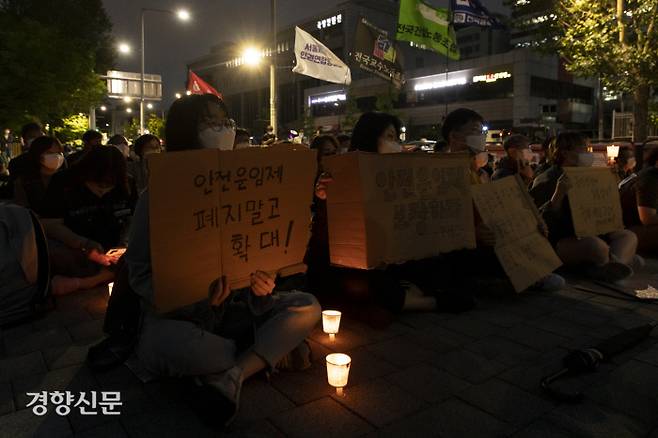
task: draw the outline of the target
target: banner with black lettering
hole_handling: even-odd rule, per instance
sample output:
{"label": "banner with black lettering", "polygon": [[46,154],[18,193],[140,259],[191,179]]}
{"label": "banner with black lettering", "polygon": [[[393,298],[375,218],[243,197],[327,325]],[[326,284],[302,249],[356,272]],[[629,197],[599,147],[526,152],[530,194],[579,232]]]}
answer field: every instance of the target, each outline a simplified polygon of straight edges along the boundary
{"label": "banner with black lettering", "polygon": [[400,54],[395,45],[393,40],[386,31],[379,28],[368,22],[365,18],[361,18],[358,22],[354,47],[352,58],[358,67],[392,83],[396,88],[400,89],[405,82],[405,80],[401,65]]}
{"label": "banner with black lettering", "polygon": [[311,35],[298,27],[296,27],[295,48],[296,64],[292,71],[301,74],[329,82],[349,85],[351,82],[351,72],[348,66],[329,49]]}

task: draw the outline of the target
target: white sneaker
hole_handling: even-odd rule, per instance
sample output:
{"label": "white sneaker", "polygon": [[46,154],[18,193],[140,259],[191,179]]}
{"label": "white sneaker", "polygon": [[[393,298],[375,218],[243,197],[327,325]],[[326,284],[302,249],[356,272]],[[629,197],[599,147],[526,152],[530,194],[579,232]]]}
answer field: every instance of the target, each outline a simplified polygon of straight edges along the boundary
{"label": "white sneaker", "polygon": [[551,273],[546,276],[539,281],[535,284],[535,288],[547,292],[553,292],[561,290],[565,286],[566,282],[564,278],[557,274]]}
{"label": "white sneaker", "polygon": [[206,376],[202,377],[203,383],[220,392],[233,407],[233,411],[229,413],[225,422],[224,425],[227,426],[234,420],[238,412],[243,376],[241,368],[235,366],[230,369],[220,374]]}

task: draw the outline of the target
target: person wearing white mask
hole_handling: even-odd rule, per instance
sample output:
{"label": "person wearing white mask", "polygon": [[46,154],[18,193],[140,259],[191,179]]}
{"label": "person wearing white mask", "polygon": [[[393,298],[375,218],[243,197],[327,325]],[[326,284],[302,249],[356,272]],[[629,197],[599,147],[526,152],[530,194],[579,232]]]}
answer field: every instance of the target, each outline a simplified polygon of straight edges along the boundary
{"label": "person wearing white mask", "polygon": [[593,152],[589,152],[586,138],[579,133],[571,132],[563,132],[558,135],[549,157],[552,166],[534,180],[530,193],[543,216],[549,230],[549,240],[566,267],[586,267],[585,274],[597,280],[613,283],[631,276],[634,268],[640,267],[645,263],[636,253],[638,243],[637,236],[629,230],[618,231],[599,236],[579,238],[575,235],[568,198],[568,193],[572,185],[563,167],[573,166],[578,167],[591,167],[594,160]]}
{"label": "person wearing white mask", "polygon": [[129,160],[127,163],[128,169],[128,173],[134,180],[139,194],[146,189],[148,182],[148,156],[152,154],[157,154],[162,152],[162,147],[160,139],[156,136],[152,134],[145,134],[134,140],[134,151],[137,158],[136,160]]}
{"label": "person wearing white mask", "polygon": [[504,141],[503,146],[506,156],[500,159],[497,164],[491,179],[494,181],[502,178],[519,174],[523,180],[527,185],[531,184],[534,177],[534,173],[530,164],[533,158],[533,153],[529,145],[529,139],[523,135],[519,134],[515,134],[510,136]]}
{"label": "person wearing white mask", "polygon": [[[496,237],[492,230],[484,224],[476,208],[474,212],[477,249],[456,251],[449,256],[449,263],[452,269],[450,282],[451,286],[459,289],[464,293],[474,294],[482,290],[488,290],[496,294],[514,294],[514,289],[499,261],[495,253]],[[460,153],[467,152],[472,156],[471,175],[471,184],[480,184],[489,182],[480,178],[477,170],[486,163],[485,159],[488,155],[485,150],[486,142],[486,136],[483,117],[475,111],[465,108],[452,111],[445,119],[442,128],[442,135],[447,142],[449,153]],[[556,274],[550,274],[529,288],[550,291],[561,289],[565,283],[564,279]]]}
{"label": "person wearing white mask", "polygon": [[31,209],[39,215],[42,213],[46,196],[46,192],[52,177],[63,166],[65,162],[62,145],[55,137],[41,136],[31,142],[31,147],[27,154],[28,159],[25,170],[14,182],[14,200],[17,204]]}
{"label": "person wearing white mask", "polygon": [[[464,303],[458,295],[455,299],[448,299],[440,289],[441,278],[437,273],[440,269],[440,261],[436,258],[411,261],[398,265],[388,265],[381,269],[363,270],[330,266],[327,205],[328,188],[333,181],[330,175],[322,174],[316,183],[313,209],[314,213],[310,239],[305,259],[309,289],[318,297],[323,306],[337,306],[354,318],[362,320],[374,327],[382,328],[392,321],[395,314],[404,311],[439,311],[460,312],[473,306],[468,302]],[[400,144],[401,122],[397,117],[386,113],[370,112],[362,115],[356,123],[351,138],[351,151],[384,154],[397,154],[403,152]]]}
{"label": "person wearing white mask", "polygon": [[125,247],[128,228],[136,200],[136,192],[127,175],[125,158],[115,147],[98,147],[87,152],[77,164],[66,170],[55,174],[48,188],[41,218],[48,239],[52,274],[52,295],[62,295],[108,283],[114,279],[113,264],[117,261],[106,255],[106,251],[118,247]]}
{"label": "person wearing white mask", "polygon": [[[238,410],[242,385],[245,380],[263,369],[284,366],[279,362],[285,358],[298,358],[286,362],[291,364],[309,361],[310,351],[304,340],[319,322],[321,310],[317,300],[310,294],[297,291],[274,291],[275,278],[264,272],[256,270],[251,276],[250,287],[237,290],[230,290],[225,277],[218,278],[210,285],[208,298],[189,307],[177,309],[164,315],[155,313],[153,297],[156,292],[153,282],[150,248],[149,189],[141,194],[136,210],[125,260],[128,268],[129,286],[140,297],[143,311],[143,322],[135,353],[142,364],[150,373],[171,377],[193,377],[198,382],[196,388],[214,402],[213,421],[227,424],[233,419]],[[176,99],[169,110],[165,130],[166,153],[208,148],[233,150],[235,127],[222,100],[213,94],[193,95]],[[171,202],[174,206],[178,200],[171,198]]]}

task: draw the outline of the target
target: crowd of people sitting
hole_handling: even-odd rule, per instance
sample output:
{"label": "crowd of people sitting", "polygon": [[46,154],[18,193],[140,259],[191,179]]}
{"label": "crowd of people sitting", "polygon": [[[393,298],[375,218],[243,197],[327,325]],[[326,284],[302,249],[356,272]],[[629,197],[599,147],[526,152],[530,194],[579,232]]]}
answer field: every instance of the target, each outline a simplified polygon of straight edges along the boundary
{"label": "crowd of people sitting", "polygon": [[[261,371],[284,367],[300,368],[308,363],[309,347],[304,341],[319,320],[321,306],[337,308],[375,327],[387,326],[399,312],[407,310],[461,312],[474,308],[477,294],[512,294],[514,289],[494,254],[495,236],[475,211],[476,248],[367,271],[330,265],[327,202],[333,177],[324,170],[323,161],[327,156],[355,151],[383,154],[404,152],[400,143],[401,123],[394,115],[370,112],[362,115],[350,136],[317,135],[308,147],[317,150],[318,170],[313,196],[309,193],[311,236],[305,256],[308,271],[294,282],[259,271],[252,272],[250,287],[232,292],[224,275],[209,285],[207,300],[160,316],[153,309],[154,292],[150,249],[148,171],[149,155],[206,148],[239,149],[251,147],[249,131],[236,129],[222,100],[212,95],[192,95],[176,100],[168,114],[163,142],[151,133],[135,138],[131,146],[126,138],[117,134],[104,145],[101,133],[91,130],[82,135],[83,149],[66,156],[58,139],[44,134],[38,124],[25,125],[20,135],[25,152],[11,160],[2,170],[11,188],[5,196],[38,214],[46,234],[52,270],[52,294],[58,296],[115,282],[115,291],[123,287],[135,293],[140,303],[140,333],[130,343],[145,368],[156,375],[194,377],[199,388],[227,406],[225,420],[230,420],[238,408],[242,381]],[[571,184],[563,168],[570,166],[591,166],[593,159],[586,136],[566,131],[546,143],[545,155],[535,164],[527,137],[512,134],[504,143],[505,157],[492,167],[486,147],[483,118],[471,109],[457,109],[444,118],[442,154],[468,154],[471,184],[484,184],[519,174],[547,226],[543,231],[566,268],[600,281],[615,282],[628,278],[645,263],[637,253],[655,253],[658,248],[658,143],[645,143],[642,149],[643,163],[635,163],[634,150],[621,150],[614,171],[618,174],[626,230],[595,237],[576,238],[568,201]],[[565,287],[565,278],[554,272],[530,288],[551,291]],[[122,257],[108,252],[112,248],[128,248]],[[277,142],[269,132],[263,143]]]}

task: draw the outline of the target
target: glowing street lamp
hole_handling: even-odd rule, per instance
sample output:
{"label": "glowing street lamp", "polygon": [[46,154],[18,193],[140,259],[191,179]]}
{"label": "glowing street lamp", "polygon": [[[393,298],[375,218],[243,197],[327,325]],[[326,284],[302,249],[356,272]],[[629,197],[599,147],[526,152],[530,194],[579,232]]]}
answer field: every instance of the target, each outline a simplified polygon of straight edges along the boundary
{"label": "glowing street lamp", "polygon": [[132,113],[132,108],[127,108],[126,111],[129,115],[130,114]]}
{"label": "glowing street lamp", "polygon": [[181,93],[175,93],[175,95],[176,99],[180,99],[182,97]]}
{"label": "glowing street lamp", "polygon": [[140,134],[144,134],[144,117],[145,95],[145,12],[155,12],[171,14],[175,15],[180,21],[185,22],[190,21],[191,17],[190,12],[184,9],[180,9],[175,12],[171,10],[147,8],[142,8],[140,14],[141,51],[141,71],[140,114]]}
{"label": "glowing street lamp", "polygon": [[147,106],[148,109],[152,109],[153,108],[153,104],[152,103],[148,103]]}
{"label": "glowing street lamp", "polygon": [[256,48],[248,47],[243,51],[242,57],[244,64],[253,67],[257,66],[260,64],[262,56],[260,52]]}
{"label": "glowing street lamp", "polygon": [[108,108],[104,105],[101,105],[100,108],[101,111],[106,111],[107,109]]}
{"label": "glowing street lamp", "polygon": [[129,54],[131,53],[131,49],[130,45],[124,42],[120,43],[119,43],[117,48],[118,48],[119,53],[124,54]]}

